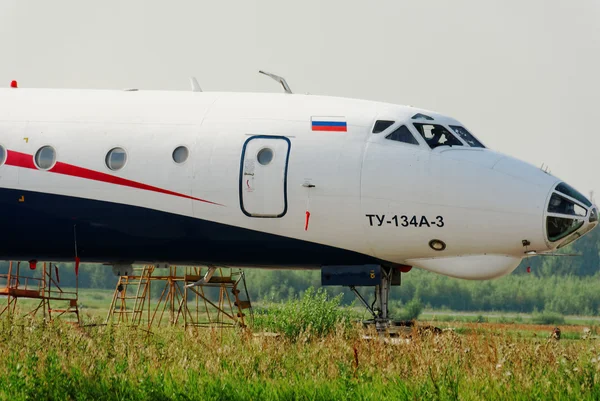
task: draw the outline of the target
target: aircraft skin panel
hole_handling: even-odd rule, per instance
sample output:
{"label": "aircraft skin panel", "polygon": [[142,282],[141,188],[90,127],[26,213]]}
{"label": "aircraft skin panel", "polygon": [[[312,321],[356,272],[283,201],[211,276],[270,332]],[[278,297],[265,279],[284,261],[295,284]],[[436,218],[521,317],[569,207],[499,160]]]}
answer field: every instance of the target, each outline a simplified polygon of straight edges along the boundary
{"label": "aircraft skin panel", "polygon": [[[482,279],[508,273],[529,249],[541,252],[557,249],[561,242],[548,239],[548,205],[559,179],[535,167],[485,148],[469,147],[467,139],[457,139],[453,146],[442,145],[432,148],[416,128],[414,115],[424,115],[446,128],[462,124],[455,119],[421,109],[360,100],[302,95],[192,92],[52,90],[0,89],[0,144],[8,155],[0,170],[0,222],[5,228],[0,246],[0,259],[73,260],[76,234],[82,262],[141,261],[175,263],[211,263],[256,266],[316,267],[328,264],[411,263],[419,267],[457,277]],[[269,173],[252,184],[244,179],[248,165],[258,169],[259,152],[267,147],[274,153]],[[33,161],[38,150],[49,145],[56,151],[56,162],[47,171],[38,169]],[[110,170],[105,162],[108,152],[121,147],[128,155],[123,169]],[[389,134],[403,124],[414,138],[411,143],[389,139]],[[585,207],[581,234],[598,225],[590,217],[595,206]],[[377,119],[395,122],[382,133],[371,133]],[[175,149],[182,146],[188,149],[188,159],[178,162],[172,157]],[[442,240],[445,249],[435,250],[430,241]]]}
{"label": "aircraft skin panel", "polygon": [[[0,233],[0,254],[11,254],[14,258],[25,260],[48,258],[55,261],[74,261],[75,234],[77,238],[78,255],[84,262],[104,262],[108,260],[128,262],[166,262],[184,264],[213,263],[240,266],[267,266],[317,268],[324,264],[333,264],[339,261],[349,264],[366,264],[375,262],[374,258],[347,250],[190,217],[130,205],[36,192],[6,189],[0,189],[0,205],[3,211],[0,215],[0,224],[4,227],[10,227]],[[26,199],[22,204],[14,200],[22,196]]]}

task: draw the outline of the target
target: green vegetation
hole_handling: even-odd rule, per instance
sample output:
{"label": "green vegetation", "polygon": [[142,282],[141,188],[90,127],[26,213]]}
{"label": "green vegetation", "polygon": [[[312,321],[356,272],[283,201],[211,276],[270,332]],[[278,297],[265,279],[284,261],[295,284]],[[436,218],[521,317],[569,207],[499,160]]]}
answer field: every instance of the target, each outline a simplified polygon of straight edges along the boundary
{"label": "green vegetation", "polygon": [[[476,330],[467,326],[438,335],[412,333],[405,339],[380,338],[371,332],[368,340],[361,329],[328,314],[335,301],[318,292],[311,295],[311,301],[325,319],[320,334],[306,326],[304,332],[310,336],[263,336],[257,327],[253,331],[204,329],[196,332],[174,327],[157,329],[151,334],[130,328],[109,326],[80,329],[60,322],[45,325],[38,321],[0,321],[0,400],[89,400],[333,400],[396,400],[565,399],[596,400],[600,398],[600,345],[597,340],[581,340],[580,329],[564,328],[562,341],[547,340],[552,326],[545,327],[540,335],[526,335],[492,324],[479,324]],[[266,311],[273,319],[303,309],[295,300],[274,311]],[[312,322],[319,322],[319,316],[309,316]]]}
{"label": "green vegetation", "polygon": [[554,325],[565,324],[565,318],[561,315],[557,313],[546,311],[540,312],[534,312],[532,316],[532,321],[537,324]]}
{"label": "green vegetation", "polygon": [[291,340],[295,340],[302,335],[306,337],[327,335],[334,332],[339,327],[345,328],[350,325],[352,313],[350,309],[340,307],[341,296],[330,298],[324,289],[315,290],[310,287],[301,298],[291,300],[282,304],[274,304],[267,308],[256,308],[254,315],[254,325],[256,329],[270,331],[279,333]]}
{"label": "green vegetation", "polygon": [[400,319],[407,320],[417,320],[422,312],[424,305],[418,297],[415,297],[405,305],[403,312],[399,314]]}

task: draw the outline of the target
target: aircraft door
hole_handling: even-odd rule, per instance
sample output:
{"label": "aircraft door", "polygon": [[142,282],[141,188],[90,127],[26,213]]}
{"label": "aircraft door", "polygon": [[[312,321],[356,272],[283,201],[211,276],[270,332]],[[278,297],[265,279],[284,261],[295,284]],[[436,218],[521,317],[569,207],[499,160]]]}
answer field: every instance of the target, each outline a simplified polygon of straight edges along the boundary
{"label": "aircraft door", "polygon": [[241,208],[244,214],[250,217],[269,218],[278,218],[284,216],[287,210],[287,174],[290,149],[290,142],[288,138],[279,136],[253,136],[246,140],[242,150],[239,189]]}

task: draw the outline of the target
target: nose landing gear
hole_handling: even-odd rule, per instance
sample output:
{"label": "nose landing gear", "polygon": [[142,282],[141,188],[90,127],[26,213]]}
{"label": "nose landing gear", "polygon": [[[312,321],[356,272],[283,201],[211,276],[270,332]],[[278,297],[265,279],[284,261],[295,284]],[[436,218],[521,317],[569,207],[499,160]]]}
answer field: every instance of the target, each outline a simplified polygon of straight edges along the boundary
{"label": "nose landing gear", "polygon": [[[374,265],[365,265],[361,266],[326,266],[322,268],[322,285],[337,285],[348,286],[358,299],[372,315],[372,319],[362,322],[367,325],[374,324],[377,331],[385,331],[396,323],[390,318],[389,309],[389,297],[392,285],[399,286],[401,283],[401,272],[399,268],[386,266]],[[370,305],[367,301],[358,291],[356,287],[360,287],[365,286],[374,287],[374,300]]]}

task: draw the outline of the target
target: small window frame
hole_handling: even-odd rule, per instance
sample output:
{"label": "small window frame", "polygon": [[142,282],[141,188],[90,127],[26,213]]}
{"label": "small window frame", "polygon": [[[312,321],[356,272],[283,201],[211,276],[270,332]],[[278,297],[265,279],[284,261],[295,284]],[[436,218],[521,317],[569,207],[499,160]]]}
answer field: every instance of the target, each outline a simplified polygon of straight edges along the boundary
{"label": "small window frame", "polygon": [[[109,149],[109,150],[105,152],[104,162],[105,166],[109,171],[114,172],[118,172],[122,170],[126,167],[129,162],[129,153],[125,147],[121,146],[117,145],[119,146],[114,146]],[[108,162],[109,158],[109,157],[113,151],[117,150],[118,149],[122,150],[125,154],[125,160],[123,164],[120,168],[115,169],[111,168]]]}
{"label": "small window frame", "polygon": [[[56,165],[57,161],[57,152],[55,148],[51,145],[47,144],[39,147],[33,156],[33,162],[36,168],[41,171],[48,171],[50,170]],[[52,163],[49,167],[45,168],[40,166],[37,161],[38,155],[44,148],[50,148],[53,152],[53,159]]]}
{"label": "small window frame", "polygon": [[[267,167],[272,164],[275,159],[276,155],[274,150],[271,147],[267,146],[262,146],[256,153],[256,161],[260,167]],[[269,161],[265,163],[264,164],[260,162],[259,156],[262,152],[267,150],[271,153],[271,157]]]}
{"label": "small window frame", "polygon": [[[181,165],[186,164],[190,157],[190,151],[188,146],[181,144],[174,147],[172,152],[171,153],[171,159],[173,163],[177,165]],[[175,158],[175,152],[181,148],[186,149],[187,153],[185,160],[178,162]]]}

